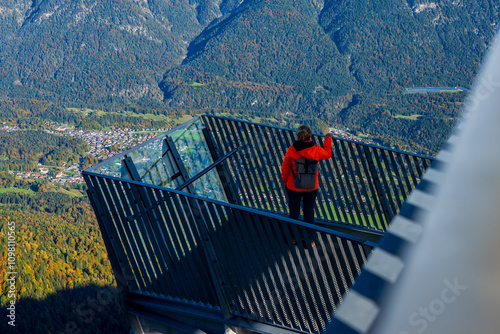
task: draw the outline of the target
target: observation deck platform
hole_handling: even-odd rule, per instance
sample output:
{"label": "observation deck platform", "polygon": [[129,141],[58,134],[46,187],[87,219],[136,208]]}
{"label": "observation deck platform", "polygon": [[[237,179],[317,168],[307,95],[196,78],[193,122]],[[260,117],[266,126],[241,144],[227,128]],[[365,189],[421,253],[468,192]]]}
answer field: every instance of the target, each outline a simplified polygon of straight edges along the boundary
{"label": "observation deck platform", "polygon": [[[369,255],[433,160],[427,157],[332,137],[332,158],[320,162],[320,181],[314,225],[287,218],[286,194],[281,179],[280,167],[287,148],[294,143],[294,130],[207,115],[203,115],[84,171],[83,175],[88,186],[88,195],[95,211],[118,285],[122,290],[125,303],[135,333],[156,333],[193,332],[222,333],[226,331],[266,333],[321,333],[325,330],[350,287],[354,283]],[[322,144],[323,137],[315,134],[312,141]]]}

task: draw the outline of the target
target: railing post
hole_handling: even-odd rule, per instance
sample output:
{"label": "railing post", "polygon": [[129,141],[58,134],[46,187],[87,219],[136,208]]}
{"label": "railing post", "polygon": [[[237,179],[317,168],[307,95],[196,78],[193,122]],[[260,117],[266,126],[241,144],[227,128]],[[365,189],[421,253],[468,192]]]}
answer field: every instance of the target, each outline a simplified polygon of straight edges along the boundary
{"label": "railing post", "polygon": [[[188,172],[179,154],[171,137],[166,136],[164,142],[163,154],[164,160],[169,151],[178,170],[181,174],[184,183],[185,182],[190,179]],[[189,193],[196,194],[194,186],[192,184],[186,187]]]}
{"label": "railing post", "polygon": [[[225,193],[227,199],[229,203],[241,205],[241,202],[237,194],[236,188],[230,173],[226,165],[226,162],[221,162],[216,168],[219,178]],[[202,131],[213,160],[214,162],[218,160],[222,156],[218,148],[216,147],[209,130],[205,126]]]}
{"label": "railing post", "polygon": [[125,157],[121,162],[121,174],[122,178],[129,179],[136,181],[141,182],[141,178],[137,170],[133,161],[130,157],[125,156]]}
{"label": "railing post", "polygon": [[[126,296],[130,293],[130,291],[128,279],[134,279],[134,277],[126,273],[127,271],[122,264],[126,261],[126,255],[122,253],[118,254],[115,252],[119,249],[113,244],[120,242],[117,238],[112,236],[114,232],[110,232],[109,226],[113,226],[112,221],[108,211],[101,207],[104,202],[102,198],[99,198],[99,190],[96,190],[93,182],[91,182],[90,178],[84,171],[83,176],[88,187],[87,191],[87,195],[95,212],[96,217],[106,249],[112,268],[117,284],[118,289]],[[95,177],[93,181],[95,182]]]}
{"label": "railing post", "polygon": [[384,212],[383,212],[387,220],[386,229],[392,218],[393,214],[390,210],[388,201],[386,197],[386,193],[383,188],[380,181],[379,176],[375,168],[372,155],[369,148],[365,146],[363,150],[367,158],[371,179],[375,185],[375,188],[381,204],[383,208]]}
{"label": "railing post", "polygon": [[202,238],[202,246],[205,251],[207,262],[218,299],[220,303],[221,309],[225,318],[231,318],[231,305],[228,300],[229,294],[227,290],[227,283],[223,273],[223,269],[219,260],[213,244],[209,226],[205,218],[207,215],[206,209],[202,208],[198,200],[191,198],[186,198],[189,208],[186,208],[192,213],[193,217],[192,217],[197,225],[199,234]]}

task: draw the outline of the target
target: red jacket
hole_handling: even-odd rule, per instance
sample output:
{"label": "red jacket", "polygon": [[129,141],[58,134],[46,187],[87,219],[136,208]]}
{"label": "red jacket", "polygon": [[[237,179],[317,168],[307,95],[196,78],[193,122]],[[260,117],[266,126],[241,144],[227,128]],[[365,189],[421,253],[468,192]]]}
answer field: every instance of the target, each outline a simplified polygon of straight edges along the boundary
{"label": "red jacket", "polygon": [[331,137],[325,137],[324,148],[311,142],[304,142],[296,141],[293,145],[288,148],[281,167],[282,179],[288,189],[296,191],[312,191],[318,189],[318,171],[316,174],[316,184],[314,189],[298,189],[294,187],[295,180],[294,176],[298,173],[294,162],[302,157],[308,159],[321,160],[328,159],[332,156],[331,141]]}

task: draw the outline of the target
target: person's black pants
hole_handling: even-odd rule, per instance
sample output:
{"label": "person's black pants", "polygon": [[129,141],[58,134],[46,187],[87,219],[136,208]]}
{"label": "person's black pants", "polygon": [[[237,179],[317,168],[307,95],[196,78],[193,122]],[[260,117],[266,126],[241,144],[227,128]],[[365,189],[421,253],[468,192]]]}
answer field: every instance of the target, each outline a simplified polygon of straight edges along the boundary
{"label": "person's black pants", "polygon": [[301,203],[302,201],[302,206],[304,221],[308,223],[314,223],[314,210],[315,202],[318,191],[317,189],[312,191],[297,191],[291,190],[287,188],[288,201],[289,209],[289,218],[298,219],[300,212]]}

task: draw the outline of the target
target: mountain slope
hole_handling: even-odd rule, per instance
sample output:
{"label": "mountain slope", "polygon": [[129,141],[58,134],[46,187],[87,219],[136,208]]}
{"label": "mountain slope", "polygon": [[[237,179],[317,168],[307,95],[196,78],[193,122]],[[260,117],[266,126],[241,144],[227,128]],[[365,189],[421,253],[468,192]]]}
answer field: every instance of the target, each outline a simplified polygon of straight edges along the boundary
{"label": "mountain slope", "polygon": [[166,100],[172,107],[197,108],[247,108],[257,110],[303,111],[315,109],[320,111],[342,106],[356,86],[354,78],[349,74],[347,58],[339,53],[334,43],[324,32],[319,25],[317,19],[322,7],[308,1],[280,0],[247,0],[234,11],[206,28],[189,46],[187,57],[181,65],[167,72],[160,86],[164,90]]}
{"label": "mountain slope", "polygon": [[346,107],[355,93],[393,92],[409,86],[469,86],[498,23],[499,0],[377,0],[366,2],[346,0],[180,0],[175,2],[156,0],[79,0],[9,0],[0,5],[0,84],[2,96],[22,94],[32,97],[69,102],[110,101],[120,99],[167,100],[167,106],[185,108],[249,108],[276,112],[304,110],[316,114],[335,114]]}
{"label": "mountain slope", "polygon": [[[0,99],[24,99],[56,102],[63,106],[92,104],[96,108],[126,108],[131,106],[179,113],[212,111],[263,116],[285,126],[291,126],[298,122],[309,122],[318,129],[330,125],[348,126],[354,131],[369,131],[386,144],[397,143],[401,147],[413,146],[435,152],[458,116],[465,94],[440,94],[432,98],[403,94],[405,87],[470,87],[491,40],[498,27],[500,0],[375,0],[367,1],[341,0],[121,0],[117,1],[105,0],[5,0],[0,8]],[[440,129],[438,139],[426,139],[414,145],[403,129],[411,129],[412,133],[428,133]]]}
{"label": "mountain slope", "polygon": [[342,53],[352,57],[352,71],[365,91],[373,89],[390,90],[414,86],[469,86],[498,23],[498,6],[500,2],[496,0],[471,0],[451,1],[447,0],[435,1],[377,0],[366,2],[354,2],[350,0],[327,1],[320,17],[320,24],[336,43]]}
{"label": "mountain slope", "polygon": [[[411,98],[401,99],[397,98],[405,88],[422,86],[453,87],[470,87],[476,72],[499,22],[499,0],[439,0],[434,2],[417,0],[375,0],[367,2],[348,0],[281,0],[277,1],[247,0],[232,12],[209,25],[189,46],[187,56],[181,64],[167,71],[160,85],[168,106],[183,109],[221,110],[232,109],[277,116],[290,112],[311,118],[318,117],[326,121],[347,125],[362,130],[374,119],[374,113],[382,113],[389,108],[396,108],[404,115],[410,108]],[[424,116],[426,110],[436,111],[435,102],[420,98],[416,112]],[[447,116],[445,127],[449,130],[459,109],[454,107],[452,117]],[[373,133],[379,135],[388,130],[381,127]],[[455,98],[445,97],[450,103],[456,104]],[[393,100],[401,100],[397,106],[390,105]],[[386,119],[382,122],[394,124],[393,120]],[[424,127],[418,119],[416,128]]]}
{"label": "mountain slope", "polygon": [[3,87],[8,87],[13,84],[44,91],[60,100],[71,101],[81,101],[104,100],[112,98],[133,98],[162,99],[157,83],[163,72],[181,61],[185,54],[188,42],[200,32],[205,25],[221,14],[216,5],[217,1],[204,0],[202,4],[186,0],[173,3],[158,0],[144,1],[122,0],[118,1],[98,0],[83,0],[77,1],[57,0],[35,1],[13,0],[0,7],[0,25],[6,32],[0,39],[3,45],[0,49],[1,74]]}

